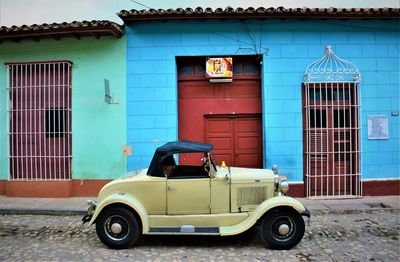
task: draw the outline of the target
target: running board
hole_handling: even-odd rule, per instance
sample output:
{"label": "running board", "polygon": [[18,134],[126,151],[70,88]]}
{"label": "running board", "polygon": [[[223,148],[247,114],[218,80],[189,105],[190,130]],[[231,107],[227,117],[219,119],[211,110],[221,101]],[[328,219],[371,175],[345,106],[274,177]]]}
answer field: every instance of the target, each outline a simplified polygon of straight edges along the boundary
{"label": "running board", "polygon": [[158,227],[150,228],[149,232],[146,234],[153,235],[220,235],[219,228],[220,227],[195,227],[192,225],[184,225],[180,227]]}

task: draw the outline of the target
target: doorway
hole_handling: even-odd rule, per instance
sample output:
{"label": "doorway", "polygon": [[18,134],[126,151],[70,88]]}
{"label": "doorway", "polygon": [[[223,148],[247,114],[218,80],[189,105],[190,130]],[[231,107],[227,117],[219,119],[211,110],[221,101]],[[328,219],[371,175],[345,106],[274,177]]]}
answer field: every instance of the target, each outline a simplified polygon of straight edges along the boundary
{"label": "doorway", "polygon": [[[213,143],[215,147],[213,151],[217,156],[218,165],[223,160],[229,165],[244,167],[262,167],[262,125],[261,114],[262,110],[261,89],[261,69],[259,56],[232,56],[233,72],[232,82],[212,83],[206,77],[206,57],[177,57],[178,77],[178,135],[179,139]],[[180,159],[182,164],[195,164],[199,159],[195,157]]]}
{"label": "doorway", "polygon": [[304,168],[306,183],[306,191],[308,197],[340,197],[357,196],[361,193],[360,182],[360,150],[359,146],[360,142],[359,132],[358,89],[356,84],[352,83],[309,83],[303,86],[303,116],[304,130],[303,135],[304,147]]}

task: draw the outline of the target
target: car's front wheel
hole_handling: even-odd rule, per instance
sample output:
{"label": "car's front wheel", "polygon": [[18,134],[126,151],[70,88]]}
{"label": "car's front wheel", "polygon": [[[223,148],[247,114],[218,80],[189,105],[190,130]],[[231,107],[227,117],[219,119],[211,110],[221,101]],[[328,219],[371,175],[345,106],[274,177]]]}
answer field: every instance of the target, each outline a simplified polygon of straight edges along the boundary
{"label": "car's front wheel", "polygon": [[140,235],[140,227],[138,222],[132,211],[122,207],[111,207],[101,212],[101,213],[96,222],[96,232],[99,238],[103,243],[111,248],[120,249],[126,248],[134,244],[138,239]]}
{"label": "car's front wheel", "polygon": [[290,209],[274,209],[265,216],[262,222],[261,227],[261,237],[268,247],[274,249],[289,249],[295,246],[300,242],[304,235],[305,230],[305,226],[304,221],[302,217],[297,211]]}

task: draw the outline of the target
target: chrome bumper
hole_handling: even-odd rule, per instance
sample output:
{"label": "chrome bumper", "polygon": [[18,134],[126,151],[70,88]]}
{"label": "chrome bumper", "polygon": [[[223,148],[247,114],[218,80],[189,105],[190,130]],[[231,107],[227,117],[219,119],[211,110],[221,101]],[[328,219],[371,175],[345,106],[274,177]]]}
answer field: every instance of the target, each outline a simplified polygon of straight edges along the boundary
{"label": "chrome bumper", "polygon": [[306,217],[310,218],[311,214],[310,216],[310,211],[306,208],[305,207],[305,211],[301,213],[302,216],[306,216]]}

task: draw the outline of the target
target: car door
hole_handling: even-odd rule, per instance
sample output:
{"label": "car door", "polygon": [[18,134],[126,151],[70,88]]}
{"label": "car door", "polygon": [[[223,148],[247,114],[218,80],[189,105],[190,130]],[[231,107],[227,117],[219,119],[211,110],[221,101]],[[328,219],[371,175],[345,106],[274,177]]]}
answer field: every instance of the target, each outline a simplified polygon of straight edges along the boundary
{"label": "car door", "polygon": [[225,175],[218,175],[211,179],[211,214],[229,213],[230,211],[230,185],[228,181],[229,181]]}
{"label": "car door", "polygon": [[210,214],[210,178],[191,178],[189,177],[185,178],[179,177],[181,178],[167,178],[167,215],[198,214]]}

